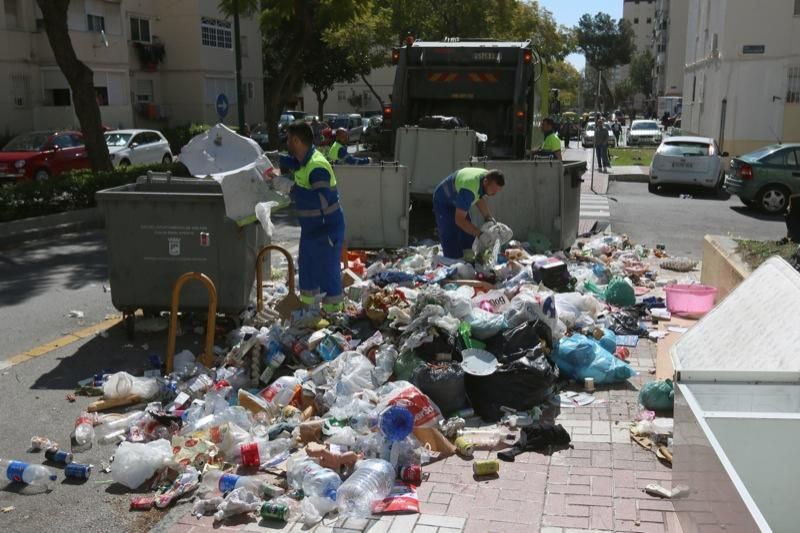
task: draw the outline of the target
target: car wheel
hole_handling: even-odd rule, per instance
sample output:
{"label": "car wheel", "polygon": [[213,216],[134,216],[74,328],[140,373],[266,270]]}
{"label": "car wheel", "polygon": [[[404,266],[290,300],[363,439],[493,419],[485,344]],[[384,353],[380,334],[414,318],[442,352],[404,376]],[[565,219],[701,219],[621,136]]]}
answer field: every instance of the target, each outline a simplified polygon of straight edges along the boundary
{"label": "car wheel", "polygon": [[126,159],[122,159],[124,160],[121,160],[118,166],[121,168],[127,167],[130,166],[130,161]]}
{"label": "car wheel", "polygon": [[38,183],[43,183],[48,181],[50,177],[50,176],[49,172],[45,169],[40,169],[35,172],[34,177],[34,181]]}
{"label": "car wheel", "polygon": [[163,158],[162,159],[162,164],[169,165],[167,164],[171,164],[172,160],[172,158],[169,154],[165,154]]}
{"label": "car wheel", "polygon": [[658,185],[653,183],[648,183],[648,189],[649,193],[655,194],[658,190]]}
{"label": "car wheel", "polygon": [[758,196],[757,204],[764,211],[771,214],[779,214],[785,211],[788,204],[789,191],[782,186],[778,185],[768,185],[762,189]]}

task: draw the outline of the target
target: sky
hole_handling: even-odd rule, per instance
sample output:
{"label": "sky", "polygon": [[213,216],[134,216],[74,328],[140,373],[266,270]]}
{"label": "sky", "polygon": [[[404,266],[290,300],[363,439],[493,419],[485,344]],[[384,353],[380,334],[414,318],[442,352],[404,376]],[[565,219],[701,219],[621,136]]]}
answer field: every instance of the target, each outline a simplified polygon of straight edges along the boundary
{"label": "sky", "polygon": [[[610,15],[615,20],[622,17],[623,4],[623,0],[538,0],[540,6],[546,9],[552,13],[556,22],[561,25],[572,27],[576,25],[581,16],[586,13],[593,15],[598,12],[604,12]],[[579,71],[583,69],[585,64],[585,60],[582,54],[571,54],[565,59],[576,67]]]}

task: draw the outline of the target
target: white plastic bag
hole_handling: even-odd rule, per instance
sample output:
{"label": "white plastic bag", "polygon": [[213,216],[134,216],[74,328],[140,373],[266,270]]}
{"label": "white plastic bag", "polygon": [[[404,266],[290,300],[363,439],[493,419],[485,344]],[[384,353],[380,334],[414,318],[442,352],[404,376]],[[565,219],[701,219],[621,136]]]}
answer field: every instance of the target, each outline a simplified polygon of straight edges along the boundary
{"label": "white plastic bag", "polygon": [[274,226],[271,220],[271,212],[273,208],[279,205],[278,202],[270,201],[268,202],[261,202],[255,205],[255,213],[257,218],[261,224],[267,236],[271,239],[274,232]]}
{"label": "white plastic bag", "polygon": [[337,358],[337,362],[341,360],[340,366],[335,379],[337,380],[336,391],[337,395],[344,395],[348,396],[367,389],[374,389],[372,377],[375,368],[371,361],[363,355],[357,352],[344,352]]}
{"label": "white plastic bag", "polygon": [[109,377],[103,386],[103,394],[105,399],[112,399],[121,398],[132,394],[138,396],[143,399],[150,399],[157,395],[160,389],[157,380],[154,378],[135,377],[125,372],[118,372]]}
{"label": "white plastic bag", "polygon": [[183,350],[175,355],[173,361],[173,371],[177,374],[183,376],[188,376],[192,374],[196,365],[196,359],[190,350]]}
{"label": "white plastic bag", "polygon": [[263,502],[252,492],[245,487],[239,487],[230,492],[222,503],[218,506],[218,510],[214,515],[215,521],[220,521],[231,516],[255,511],[259,510]]}
{"label": "white plastic bag", "polygon": [[119,447],[115,455],[112,473],[112,480],[131,489],[136,489],[156,473],[156,471],[165,466],[172,457],[172,447],[169,441],[160,439],[146,444],[140,443],[123,442]]}
{"label": "white plastic bag", "polygon": [[507,328],[506,318],[502,315],[491,313],[480,308],[472,309],[472,313],[465,319],[470,323],[472,336],[479,340],[486,340],[492,337],[501,331]]}

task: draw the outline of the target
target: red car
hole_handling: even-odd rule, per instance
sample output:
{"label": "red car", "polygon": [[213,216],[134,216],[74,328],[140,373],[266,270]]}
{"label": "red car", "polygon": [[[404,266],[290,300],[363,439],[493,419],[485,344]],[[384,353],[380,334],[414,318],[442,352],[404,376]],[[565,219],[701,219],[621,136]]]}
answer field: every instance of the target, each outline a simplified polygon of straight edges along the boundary
{"label": "red car", "polygon": [[0,152],[0,182],[15,182],[29,180],[42,182],[66,172],[77,169],[89,168],[89,162],[82,136],[79,132],[69,131],[60,132],[50,131],[39,131],[20,135],[11,140]]}

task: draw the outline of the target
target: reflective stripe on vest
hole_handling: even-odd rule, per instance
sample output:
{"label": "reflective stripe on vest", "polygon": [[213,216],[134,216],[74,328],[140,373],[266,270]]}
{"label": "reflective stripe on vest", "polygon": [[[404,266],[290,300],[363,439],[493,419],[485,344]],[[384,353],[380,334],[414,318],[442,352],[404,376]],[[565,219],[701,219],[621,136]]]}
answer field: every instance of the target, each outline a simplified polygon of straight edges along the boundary
{"label": "reflective stripe on vest", "polygon": [[327,154],[327,160],[332,163],[339,161],[339,156],[340,150],[344,146],[336,141],[331,145],[331,146]]}
{"label": "reflective stripe on vest", "polygon": [[[308,162],[302,167],[294,172],[295,183],[300,187],[308,190],[321,189],[329,189],[336,192],[336,178],[331,165],[323,155],[315,149],[312,155]],[[337,211],[340,207],[338,202],[329,205],[324,195],[319,193],[320,205],[320,209],[297,210],[296,212],[298,217],[312,217],[328,215]],[[316,182],[312,184],[310,181],[310,176],[313,171],[318,168],[322,168],[328,172],[330,176],[330,183]]]}
{"label": "reflective stripe on vest", "polygon": [[456,195],[462,190],[465,189],[473,193],[474,197],[471,205],[475,205],[480,199],[479,195],[481,179],[487,173],[487,169],[468,167],[457,171],[454,182]]}

